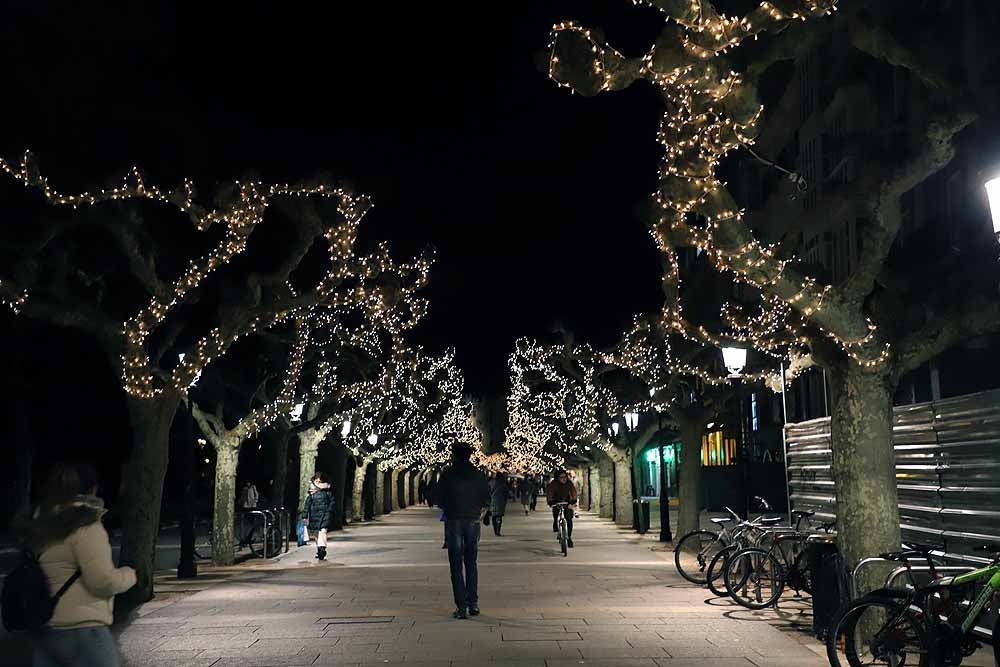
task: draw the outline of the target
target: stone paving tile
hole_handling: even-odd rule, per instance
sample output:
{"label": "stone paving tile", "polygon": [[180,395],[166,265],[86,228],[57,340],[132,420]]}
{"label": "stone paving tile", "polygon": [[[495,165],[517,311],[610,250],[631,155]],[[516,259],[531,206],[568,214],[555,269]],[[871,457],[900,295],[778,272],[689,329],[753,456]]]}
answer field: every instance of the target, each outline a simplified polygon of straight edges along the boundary
{"label": "stone paving tile", "polygon": [[[540,667],[579,665],[705,667],[763,667],[758,661],[773,660],[776,667],[811,666],[819,656],[803,633],[776,629],[782,622],[778,614],[745,610],[682,581],[673,570],[670,551],[650,553],[650,543],[586,514],[577,522],[577,547],[567,560],[557,556],[546,515],[511,516],[503,539],[484,534],[480,560],[480,597],[484,615],[467,621],[454,621],[446,562],[441,552],[436,511],[418,509],[398,512],[365,526],[351,528],[330,540],[331,563],[309,562],[298,552],[152,609],[120,634],[126,665],[185,667],[256,667],[266,665],[418,665]],[[798,623],[799,610],[785,616]]]}

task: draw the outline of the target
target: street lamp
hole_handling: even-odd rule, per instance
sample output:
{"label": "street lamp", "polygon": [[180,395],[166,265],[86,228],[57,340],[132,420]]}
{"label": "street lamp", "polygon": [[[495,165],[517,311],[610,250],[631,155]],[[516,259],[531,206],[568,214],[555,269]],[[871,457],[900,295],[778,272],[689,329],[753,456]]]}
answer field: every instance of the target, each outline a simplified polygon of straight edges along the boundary
{"label": "street lamp", "polygon": [[301,421],[302,416],[304,409],[304,403],[297,403],[291,410],[289,414],[290,419],[293,423],[297,423]]}
{"label": "street lamp", "polygon": [[620,426],[618,422],[613,422],[609,427],[609,435],[613,437],[617,436],[619,432]]}
{"label": "street lamp", "polygon": [[638,413],[632,412],[626,412],[624,416],[627,428],[631,431],[634,431],[638,424],[639,417]]}
{"label": "street lamp", "polygon": [[351,422],[349,418],[343,422],[341,434],[342,438],[346,438],[350,434],[351,430]]}
{"label": "street lamp", "polygon": [[723,347],[722,350],[724,363],[725,367],[729,370],[732,376],[741,376],[743,370],[746,365],[747,355],[747,351],[745,348],[733,347]]}
{"label": "street lamp", "polygon": [[369,444],[373,446],[377,445],[379,438],[379,436],[375,433],[373,433],[369,435],[367,440]]}
{"label": "street lamp", "polygon": [[994,233],[998,240],[1000,240],[1000,175],[990,180],[985,183],[990,208]]}

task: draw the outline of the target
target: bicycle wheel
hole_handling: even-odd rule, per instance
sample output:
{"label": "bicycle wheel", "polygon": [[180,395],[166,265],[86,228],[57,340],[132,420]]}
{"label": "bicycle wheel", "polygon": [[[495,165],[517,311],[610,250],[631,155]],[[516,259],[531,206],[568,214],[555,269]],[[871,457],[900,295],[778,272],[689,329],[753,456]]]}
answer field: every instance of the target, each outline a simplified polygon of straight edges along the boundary
{"label": "bicycle wheel", "polygon": [[921,627],[908,608],[904,601],[870,594],[849,604],[832,625],[827,638],[827,656],[832,667],[860,667],[870,665],[888,665],[892,667],[929,667],[929,661]]}
{"label": "bicycle wheel", "polygon": [[784,588],[784,574],[782,566],[770,552],[757,548],[749,548],[738,552],[731,556],[724,570],[725,583],[733,599],[742,606],[751,609],[763,609],[776,603]]}
{"label": "bicycle wheel", "polygon": [[568,555],[568,540],[567,525],[564,519],[559,523],[559,538],[562,555],[566,558]]}
{"label": "bicycle wheel", "polygon": [[787,576],[787,585],[795,590],[804,592],[810,595],[812,594],[812,576],[806,552],[802,551],[796,555]]}
{"label": "bicycle wheel", "polygon": [[282,538],[281,531],[277,525],[272,524],[268,533],[266,558],[276,558],[282,551],[284,546],[284,542]]}
{"label": "bicycle wheel", "polygon": [[674,550],[675,566],[682,577],[692,583],[703,585],[706,584],[706,569],[713,556],[725,546],[720,540],[716,533],[705,530],[696,530],[688,533],[679,540]]}
{"label": "bicycle wheel", "polygon": [[731,594],[725,586],[724,577],[724,568],[728,564],[729,558],[740,548],[735,545],[729,545],[721,550],[713,556],[706,571],[706,580],[708,588],[715,596],[722,597],[727,597]]}

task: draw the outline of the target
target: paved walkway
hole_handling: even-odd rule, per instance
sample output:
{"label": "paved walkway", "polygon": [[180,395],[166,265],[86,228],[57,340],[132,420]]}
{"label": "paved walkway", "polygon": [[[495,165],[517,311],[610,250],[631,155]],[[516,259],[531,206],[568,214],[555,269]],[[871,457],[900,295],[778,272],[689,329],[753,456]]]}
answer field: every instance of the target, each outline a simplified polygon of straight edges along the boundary
{"label": "paved walkway", "polygon": [[327,563],[313,561],[314,548],[297,549],[276,563],[262,565],[150,611],[122,632],[120,640],[127,665],[242,667],[302,665],[473,665],[493,661],[494,665],[545,667],[580,664],[658,667],[818,667],[826,664],[819,643],[788,625],[801,619],[806,605],[790,599],[779,611],[749,612],[681,580],[669,559],[672,553],[650,551],[655,542],[616,529],[610,522],[586,514],[577,521],[574,548],[567,559],[559,555],[548,518],[541,510],[529,517],[508,514],[501,539],[485,528],[480,553],[480,618],[454,621],[446,557],[441,547],[442,526],[434,509],[410,508],[337,535],[331,544]]}

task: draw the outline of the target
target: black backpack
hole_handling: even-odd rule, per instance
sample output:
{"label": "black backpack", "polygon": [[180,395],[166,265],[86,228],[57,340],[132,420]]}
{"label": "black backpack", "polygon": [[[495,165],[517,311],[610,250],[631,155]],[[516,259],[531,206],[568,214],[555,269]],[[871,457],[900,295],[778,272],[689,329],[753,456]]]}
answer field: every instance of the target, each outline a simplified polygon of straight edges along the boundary
{"label": "black backpack", "polygon": [[4,581],[0,605],[4,627],[10,631],[28,630],[35,631],[42,629],[51,618],[59,599],[81,575],[80,569],[76,570],[55,595],[50,594],[48,580],[41,567],[37,557],[32,551],[24,550],[22,556],[22,562],[8,574]]}

